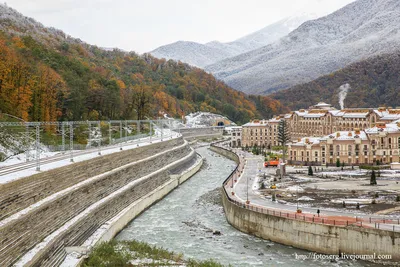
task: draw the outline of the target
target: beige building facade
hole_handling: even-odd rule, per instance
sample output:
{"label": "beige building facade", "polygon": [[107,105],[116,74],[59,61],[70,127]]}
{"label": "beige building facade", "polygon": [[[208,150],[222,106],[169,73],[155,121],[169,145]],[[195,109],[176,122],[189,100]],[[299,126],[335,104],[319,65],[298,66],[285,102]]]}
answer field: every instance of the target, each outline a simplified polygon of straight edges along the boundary
{"label": "beige building facade", "polygon": [[256,146],[263,147],[267,148],[279,145],[278,140],[278,129],[279,121],[284,117],[276,117],[269,120],[255,120],[248,123],[242,126],[242,147],[251,147]]}
{"label": "beige building facade", "polygon": [[362,130],[374,127],[377,122],[384,122],[388,123],[400,119],[400,109],[384,108],[372,109],[374,108],[357,108],[338,110],[327,104],[322,102],[307,109],[302,109],[286,115],[285,118],[290,126],[291,138],[294,140],[304,137],[321,137],[337,131],[352,131],[357,128]]}
{"label": "beige building facade", "polygon": [[348,165],[376,164],[378,160],[383,164],[388,164],[394,162],[399,162],[400,140],[400,121],[392,123],[380,123],[375,127],[364,130],[346,131],[339,131],[329,135],[320,138],[316,137],[308,137],[300,138],[296,141],[294,141],[288,145],[288,158],[289,164],[320,165],[332,165],[336,164],[337,160]]}

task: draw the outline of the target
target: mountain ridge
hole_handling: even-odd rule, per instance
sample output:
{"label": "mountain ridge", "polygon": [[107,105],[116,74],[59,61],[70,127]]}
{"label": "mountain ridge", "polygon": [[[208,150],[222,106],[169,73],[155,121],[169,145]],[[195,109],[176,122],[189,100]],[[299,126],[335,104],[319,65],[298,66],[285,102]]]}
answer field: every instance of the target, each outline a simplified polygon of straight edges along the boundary
{"label": "mountain ridge", "polygon": [[400,76],[397,74],[400,73],[400,50],[393,53],[380,55],[361,61],[354,63],[328,75],[321,76],[317,79],[307,83],[298,85],[285,90],[280,91],[271,95],[269,95],[291,109],[296,110],[308,107],[318,102],[326,102],[335,106],[339,106],[338,96],[339,92],[339,87],[344,84],[349,84],[351,88],[349,89],[347,97],[345,100],[345,107],[354,108],[361,108],[385,106],[391,107],[395,107],[399,106],[400,92]]}
{"label": "mountain ridge", "polygon": [[375,1],[371,0],[358,0],[325,17],[305,22],[295,30],[276,42],[253,51],[220,61],[212,65],[206,66],[205,69],[234,88],[248,93],[265,94],[286,88],[315,79],[322,75],[327,74],[359,60],[374,56],[380,53],[388,53],[396,50],[399,46],[400,35],[398,31],[400,23],[400,2],[392,0]]}
{"label": "mountain ridge", "polygon": [[223,42],[213,41],[203,44],[190,41],[179,41],[159,47],[150,52],[149,53],[156,57],[176,60],[184,62],[197,67],[203,67],[222,60],[231,57],[254,50],[271,43],[286,35],[291,31],[306,21],[313,19],[319,16],[315,13],[302,13],[298,15],[285,18],[269,25],[257,31],[246,35],[231,42],[221,43]]}

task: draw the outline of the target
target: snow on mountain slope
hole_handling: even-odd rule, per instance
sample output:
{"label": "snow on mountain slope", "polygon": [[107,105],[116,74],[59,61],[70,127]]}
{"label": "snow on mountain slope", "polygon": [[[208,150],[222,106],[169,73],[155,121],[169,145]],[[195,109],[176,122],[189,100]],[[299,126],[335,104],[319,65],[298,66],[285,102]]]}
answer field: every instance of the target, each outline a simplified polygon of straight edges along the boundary
{"label": "snow on mountain slope", "polygon": [[187,63],[194,66],[201,67],[208,65],[220,60],[224,59],[233,55],[228,52],[218,48],[214,47],[209,47],[205,45],[194,42],[183,41],[179,41],[168,45],[162,46],[150,52],[154,57],[161,58],[177,60]]}
{"label": "snow on mountain slope", "polygon": [[296,84],[307,82],[325,74],[330,73],[343,67],[350,63],[376,55],[395,51],[400,48],[400,0],[358,0],[327,16],[319,19],[306,22],[288,35],[273,43],[253,51],[229,58],[206,67],[206,69],[236,89],[249,93],[258,93],[263,94],[286,88]]}
{"label": "snow on mountain slope", "polygon": [[289,33],[306,21],[317,18],[319,16],[315,13],[310,14],[306,13],[302,13],[297,15],[289,17],[268,26],[260,30],[232,42],[225,43],[214,41],[204,44],[194,42],[180,41],[160,47],[150,52],[149,53],[156,57],[177,60],[199,67],[205,67],[221,60],[241,54],[261,47],[276,41]]}
{"label": "snow on mountain slope", "polygon": [[315,13],[306,13],[304,12],[299,14],[289,17],[267,26],[260,30],[243,37],[235,41],[235,43],[239,43],[246,48],[244,52],[250,51],[264,46],[272,43],[276,41],[285,36],[297,28],[302,24],[307,21],[322,17]]}

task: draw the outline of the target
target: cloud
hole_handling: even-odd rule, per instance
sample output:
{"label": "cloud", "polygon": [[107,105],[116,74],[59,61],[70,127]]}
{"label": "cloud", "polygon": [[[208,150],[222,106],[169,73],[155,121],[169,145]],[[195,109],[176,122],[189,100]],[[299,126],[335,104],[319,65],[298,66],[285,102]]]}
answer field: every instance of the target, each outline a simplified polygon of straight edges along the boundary
{"label": "cloud", "polygon": [[186,40],[204,43],[212,40],[231,41],[255,31],[283,18],[302,11],[315,12],[331,12],[354,0],[304,0],[300,1],[292,0],[269,1],[261,0],[207,0],[199,1],[177,0],[87,0],[83,1],[71,0],[34,0],[11,0],[6,3],[27,16],[32,17],[47,26],[52,26],[60,29],[73,36],[102,47],[117,47],[127,50],[134,50],[138,52],[145,52],[150,51],[159,46],[179,40]]}

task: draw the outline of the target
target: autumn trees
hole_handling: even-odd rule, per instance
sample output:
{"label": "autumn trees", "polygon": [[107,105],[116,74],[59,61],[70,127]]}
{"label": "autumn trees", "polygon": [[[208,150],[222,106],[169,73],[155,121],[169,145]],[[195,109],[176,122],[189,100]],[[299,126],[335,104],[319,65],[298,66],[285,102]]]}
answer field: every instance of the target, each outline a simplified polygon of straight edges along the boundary
{"label": "autumn trees", "polygon": [[0,34],[0,110],[27,120],[42,121],[75,120],[143,119],[159,116],[160,113],[165,113],[172,117],[180,117],[191,112],[200,111],[207,111],[221,114],[238,123],[244,123],[252,119],[269,117],[288,111],[278,101],[262,96],[248,96],[232,89],[208,73],[180,62],[155,58],[148,54],[140,56],[132,52],[128,53],[117,50],[108,51],[82,43],[55,39],[49,43],[38,41],[37,36],[27,36],[13,37],[6,34]]}

